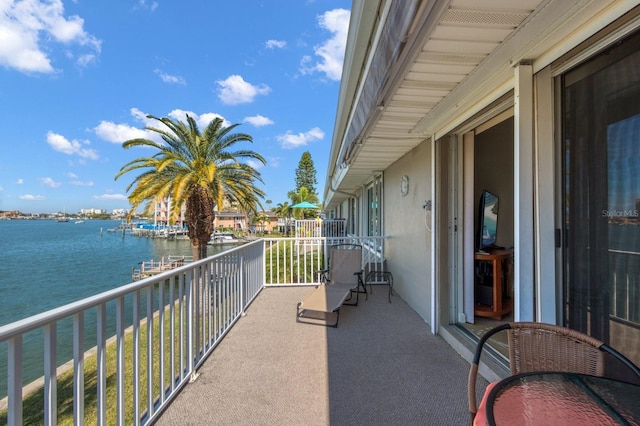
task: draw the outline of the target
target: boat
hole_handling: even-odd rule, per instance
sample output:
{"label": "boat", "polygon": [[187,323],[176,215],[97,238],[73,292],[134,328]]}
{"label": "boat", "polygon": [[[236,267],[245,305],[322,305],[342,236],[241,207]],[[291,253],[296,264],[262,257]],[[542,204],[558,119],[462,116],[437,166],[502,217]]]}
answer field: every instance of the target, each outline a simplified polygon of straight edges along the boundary
{"label": "boat", "polygon": [[84,220],[77,220],[76,219],[75,224],[81,224],[85,222]]}
{"label": "boat", "polygon": [[70,220],[66,215],[66,209],[63,210],[63,214],[62,216],[57,218],[57,222],[62,223],[69,222]]}
{"label": "boat", "polygon": [[210,240],[207,244],[210,245],[220,245],[239,244],[244,242],[243,240],[239,239],[231,232],[215,232],[212,236]]}

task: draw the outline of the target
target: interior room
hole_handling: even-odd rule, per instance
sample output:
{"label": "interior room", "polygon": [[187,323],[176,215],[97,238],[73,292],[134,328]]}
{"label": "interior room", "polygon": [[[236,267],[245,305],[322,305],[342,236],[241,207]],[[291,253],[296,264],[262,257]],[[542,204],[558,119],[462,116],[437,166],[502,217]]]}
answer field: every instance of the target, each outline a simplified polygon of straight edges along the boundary
{"label": "interior room", "polygon": [[[474,324],[467,323],[463,326],[479,337],[487,330],[503,322],[513,320],[513,259],[511,255],[514,242],[514,197],[513,193],[514,171],[514,121],[512,116],[493,126],[477,131],[474,137],[474,199],[477,204],[477,212],[474,228],[474,248],[477,252],[474,256],[475,278],[474,293],[475,307]],[[500,287],[502,307],[499,312],[494,312],[493,299],[494,295],[493,260],[500,263],[501,276],[498,280]],[[496,349],[506,348],[506,342],[495,342]],[[492,200],[487,199],[486,191],[491,196]],[[493,255],[500,254],[496,260]],[[480,203],[487,201],[486,206]]]}

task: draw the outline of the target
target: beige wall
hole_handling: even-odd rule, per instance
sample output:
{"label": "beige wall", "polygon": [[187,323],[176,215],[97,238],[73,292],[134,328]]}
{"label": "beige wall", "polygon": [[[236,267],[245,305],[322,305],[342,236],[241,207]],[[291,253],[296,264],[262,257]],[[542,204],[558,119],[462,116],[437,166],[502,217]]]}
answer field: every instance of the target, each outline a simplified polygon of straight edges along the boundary
{"label": "beige wall", "polygon": [[[430,281],[431,271],[431,233],[427,231],[425,224],[426,213],[423,207],[425,200],[432,199],[431,188],[431,142],[424,142],[384,171],[384,235],[391,237],[385,243],[385,252],[389,268],[394,278],[394,289],[425,321],[430,322],[431,306],[431,285]],[[409,189],[407,196],[402,196],[400,190],[402,175],[409,176]]]}

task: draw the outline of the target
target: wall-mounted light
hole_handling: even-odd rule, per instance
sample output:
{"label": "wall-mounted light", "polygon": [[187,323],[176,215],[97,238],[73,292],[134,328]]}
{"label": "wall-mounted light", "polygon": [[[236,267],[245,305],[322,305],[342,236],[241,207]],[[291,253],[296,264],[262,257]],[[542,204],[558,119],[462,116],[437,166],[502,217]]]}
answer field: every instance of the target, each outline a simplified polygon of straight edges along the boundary
{"label": "wall-mounted light", "polygon": [[409,188],[409,178],[407,175],[403,175],[401,178],[400,187],[400,191],[402,196],[406,196],[408,194]]}

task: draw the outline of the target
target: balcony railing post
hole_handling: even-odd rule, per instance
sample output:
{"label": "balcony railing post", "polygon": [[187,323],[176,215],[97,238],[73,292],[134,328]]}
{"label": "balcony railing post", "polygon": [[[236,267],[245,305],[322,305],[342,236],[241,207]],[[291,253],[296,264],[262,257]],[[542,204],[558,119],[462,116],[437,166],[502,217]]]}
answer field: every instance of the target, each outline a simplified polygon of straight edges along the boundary
{"label": "balcony railing post", "polygon": [[107,411],[106,400],[106,383],[107,377],[106,366],[107,362],[106,357],[106,342],[107,338],[106,334],[106,304],[103,303],[97,306],[97,352],[96,357],[97,367],[96,365],[97,373],[97,424],[100,426],[106,425],[106,415]]}
{"label": "balcony railing post", "polygon": [[133,304],[132,323],[133,333],[132,337],[133,375],[133,420],[135,425],[140,424],[140,291],[136,290],[133,294]]}
{"label": "balcony railing post", "polygon": [[124,424],[125,418],[125,373],[125,318],[124,313],[125,309],[124,304],[124,297],[119,297],[116,301],[116,377],[116,420],[118,424]]}
{"label": "balcony railing post", "polygon": [[57,322],[54,321],[44,327],[44,362],[45,366],[44,405],[44,424],[48,426],[57,424],[57,378],[56,374],[57,332]]}
{"label": "balcony railing post", "polygon": [[244,288],[245,286],[244,256],[239,256],[239,274],[240,300],[240,313],[243,317],[245,314],[244,310],[245,310]]}
{"label": "balcony railing post", "polygon": [[8,425],[13,426],[17,426],[22,425],[23,421],[22,414],[22,361],[23,357],[22,334],[8,340]]}
{"label": "balcony railing post", "polygon": [[74,361],[73,386],[74,424],[79,425],[84,424],[84,337],[84,316],[83,312],[79,312],[73,315],[73,357]]}
{"label": "balcony railing post", "polygon": [[154,340],[154,326],[153,321],[154,317],[153,306],[153,287],[151,286],[147,288],[146,295],[147,307],[146,311],[147,335],[146,349],[147,369],[146,373],[147,377],[147,416],[152,416],[154,412],[154,390],[153,386],[154,370],[154,346],[153,348]]}
{"label": "balcony railing post", "polygon": [[[266,263],[266,258],[265,254],[267,251],[267,241],[265,238],[263,241],[263,247],[262,254],[263,252],[262,271],[262,281],[260,284],[261,288],[265,286],[267,282]],[[272,270],[271,273],[273,273]]]}
{"label": "balcony railing post", "polygon": [[190,377],[190,381],[194,381],[197,377],[194,368],[195,363],[194,354],[194,346],[197,340],[194,328],[194,318],[195,304],[194,300],[195,294],[195,287],[197,279],[197,268],[193,268],[189,275],[186,290],[187,312],[187,331],[186,335],[187,343],[187,373]]}

